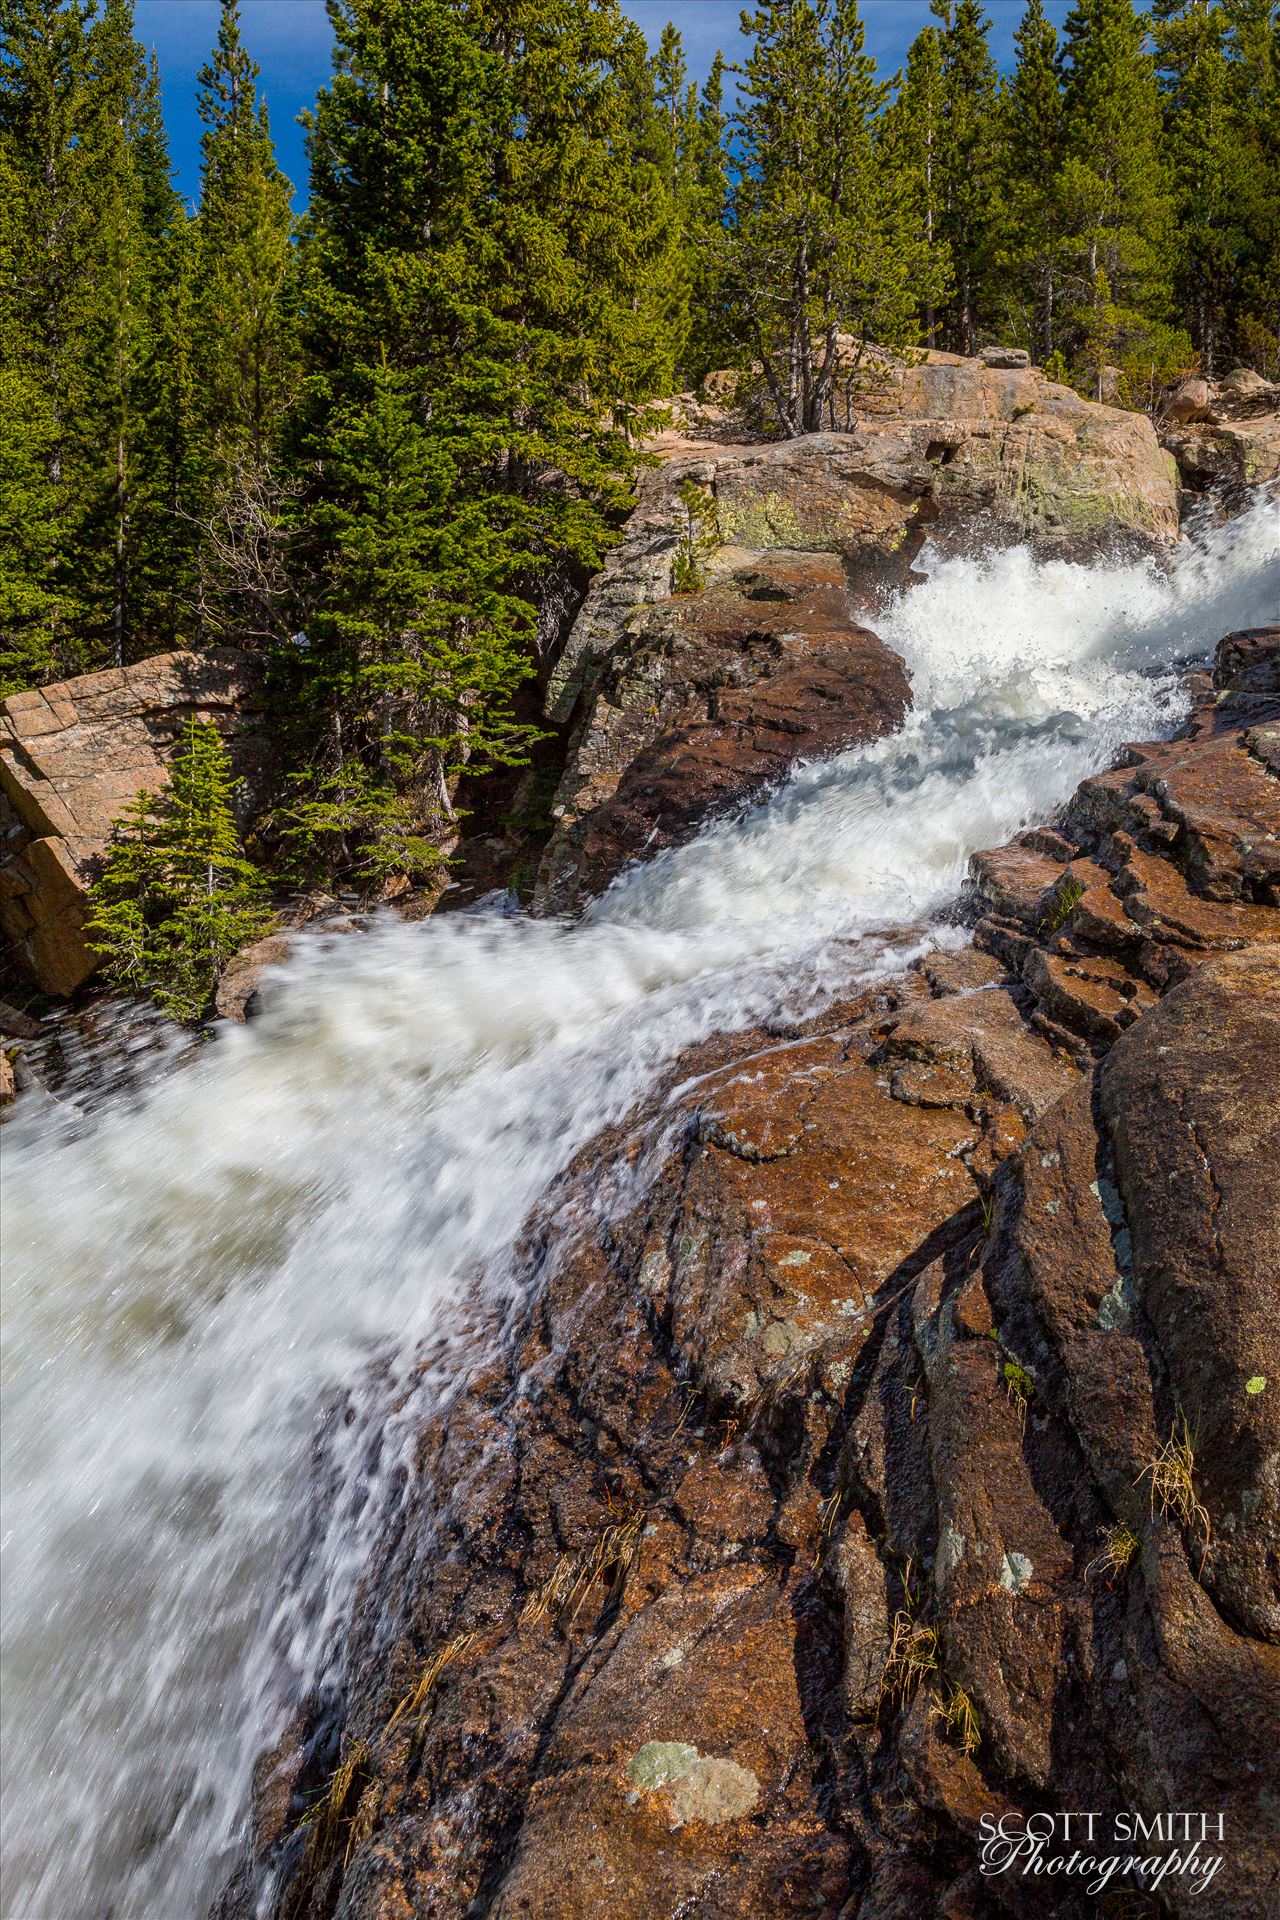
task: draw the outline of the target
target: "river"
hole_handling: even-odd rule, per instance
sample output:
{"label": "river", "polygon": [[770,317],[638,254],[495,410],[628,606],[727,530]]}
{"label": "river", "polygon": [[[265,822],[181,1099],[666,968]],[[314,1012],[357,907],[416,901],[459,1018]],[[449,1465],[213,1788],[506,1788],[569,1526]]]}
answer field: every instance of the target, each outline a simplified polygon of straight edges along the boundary
{"label": "river", "polygon": [[916,709],[895,737],[798,770],[767,802],[620,880],[576,926],[480,911],[408,925],[388,911],[364,934],[320,933],[300,940],[261,1020],[221,1031],[193,1063],[87,1108],[26,1096],[3,1135],[3,1689],[5,1914],[17,1920],[197,1920],[220,1883],[244,1824],[252,1759],[299,1695],[331,1665],[378,1507],[374,1482],[404,1466],[426,1396],[457,1390],[479,1356],[449,1317],[465,1281],[478,1272],[497,1302],[511,1283],[508,1255],[528,1208],[578,1149],[639,1101],[664,1062],[705,1035],[810,1004],[862,975],[900,968],[925,944],[964,937],[946,921],[972,851],[1052,815],[1084,775],[1111,762],[1123,741],[1167,734],[1186,711],[1179,673],[1231,629],[1275,620],[1280,602],[1280,519],[1264,504],[1182,550],[1173,565],[1038,563],[1024,550],[928,563],[928,579],[890,601],[873,624],[910,666]]}

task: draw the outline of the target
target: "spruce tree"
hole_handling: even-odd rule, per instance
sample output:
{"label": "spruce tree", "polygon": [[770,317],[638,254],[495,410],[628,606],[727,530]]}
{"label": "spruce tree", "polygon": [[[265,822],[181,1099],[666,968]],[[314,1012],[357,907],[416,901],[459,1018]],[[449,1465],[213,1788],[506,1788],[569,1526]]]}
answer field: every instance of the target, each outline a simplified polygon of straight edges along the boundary
{"label": "spruce tree", "polygon": [[235,780],[226,748],[214,723],[191,715],[185,723],[182,740],[170,763],[168,785],[157,794],[140,793],[117,821],[101,873],[91,888],[92,918],[87,929],[92,947],[103,956],[106,979],[127,991],[147,994],[176,1020],[197,1020],[209,1007],[219,976],[236,953],[269,930],[272,920],[262,876],[243,854],[232,805]]}
{"label": "spruce tree", "polygon": [[684,370],[695,383],[707,373],[727,365],[733,354],[732,339],[725,301],[725,265],[730,196],[730,181],[727,149],[728,123],[724,102],[725,61],[718,51],[696,102],[691,133],[692,154],[682,211],[684,244],[690,259],[689,322],[684,351]]}
{"label": "spruce tree", "polygon": [[296,366],[290,295],[294,229],[291,185],[277,166],[265,102],[257,94],[258,69],[242,43],[238,0],[223,0],[215,49],[198,76],[197,110],[203,123],[201,200],[193,237],[189,300],[190,345],[200,370],[191,424],[200,482],[199,616],[204,633],[267,646],[280,635],[285,602],[283,565],[285,480],[276,449]]}
{"label": "spruce tree", "polygon": [[942,40],[938,28],[925,27],[912,42],[896,100],[887,113],[881,138],[884,161],[900,203],[910,209],[918,248],[918,265],[913,280],[913,293],[919,308],[925,342],[931,349],[937,346],[938,307],[951,288],[951,255],[943,230],[945,109]]}
{"label": "spruce tree", "polygon": [[55,422],[46,396],[28,371],[18,366],[0,366],[0,699],[54,677],[58,668],[59,596],[57,581],[57,495],[49,477],[50,458],[56,439]]}
{"label": "spruce tree", "polygon": [[568,0],[552,11],[530,0],[481,1],[464,11],[438,0],[342,0],[331,7],[338,53],[311,127],[312,197],[303,250],[306,376],[292,425],[293,447],[306,490],[296,506],[295,580],[306,646],[281,646],[276,668],[322,782],[356,761],[377,781],[389,775],[420,800],[424,824],[449,811],[452,776],[519,755],[529,730],[512,716],[511,698],[569,594],[602,560],[627,499],[632,459],[617,416],[670,375],[672,348],[646,324],[647,288],[671,239],[669,198],[653,164],[635,152],[631,104],[621,73],[629,54],[629,28],[615,8]]}
{"label": "spruce tree", "polygon": [[954,288],[948,331],[950,344],[960,353],[974,353],[980,327],[989,313],[998,234],[997,180],[999,133],[997,71],[986,42],[990,24],[977,0],[932,0],[932,9],[946,24],[941,40],[943,108],[943,137],[941,147],[941,239],[948,245]]}
{"label": "spruce tree", "polygon": [[1232,356],[1280,381],[1280,19],[1272,0],[1222,0],[1228,68],[1227,89],[1231,125],[1238,148],[1240,198],[1233,225],[1247,236],[1230,305],[1229,327]]}
{"label": "spruce tree", "polygon": [[202,124],[202,187],[197,229],[195,337],[202,371],[204,428],[215,462],[229,467],[242,453],[255,462],[265,459],[288,394],[290,338],[284,303],[293,235],[292,188],[276,163],[266,104],[257,94],[258,69],[241,40],[239,0],[223,0],[215,49],[198,76],[197,108]]}
{"label": "spruce tree", "polygon": [[1001,265],[1013,278],[1013,302],[1006,293],[1006,312],[1012,305],[1016,334],[1023,336],[1038,362],[1047,361],[1055,349],[1055,312],[1061,248],[1059,186],[1064,131],[1060,83],[1057,67],[1057,33],[1044,11],[1043,0],[1030,0],[1015,37],[1016,64],[1003,99],[1002,211],[1003,227]]}
{"label": "spruce tree", "polygon": [[912,282],[920,250],[885,169],[875,135],[889,89],[876,79],[854,0],[773,0],[743,20],[754,37],[734,122],[734,227],[730,252],[733,298],[745,329],[745,346],[761,366],[771,411],[786,434],[809,432],[833,421],[844,334],[853,336],[849,351],[870,340],[892,345],[915,335]]}
{"label": "spruce tree", "polygon": [[[87,401],[86,316],[93,294],[95,224],[93,187],[87,173],[90,7],[87,0],[49,6],[42,0],[0,0],[0,326],[13,397],[24,400],[36,437],[13,427],[6,435],[4,489],[18,528],[27,525],[6,558],[7,598],[16,625],[4,636],[10,675],[72,675],[92,663],[67,563],[81,501],[76,437]],[[43,610],[26,639],[22,636],[23,607]],[[44,470],[39,483],[32,469],[33,453]],[[40,515],[48,532],[32,540]],[[48,641],[34,639],[43,628]]]}
{"label": "spruce tree", "polygon": [[[1102,328],[1101,304],[1113,310],[1107,323],[1134,393],[1147,392],[1188,356],[1189,343],[1169,328],[1175,247],[1170,173],[1163,154],[1161,112],[1152,58],[1144,43],[1144,24],[1127,0],[1081,0],[1066,20],[1060,62],[1063,77],[1064,155],[1060,191],[1069,278],[1064,294],[1074,341],[1089,359],[1091,388],[1100,399],[1102,387],[1091,345]],[[1102,304],[1099,289],[1105,284],[1108,296]]]}
{"label": "spruce tree", "polygon": [[1177,291],[1203,370],[1211,376],[1218,369],[1229,319],[1252,238],[1247,222],[1249,200],[1246,149],[1232,107],[1226,18],[1221,8],[1204,0],[1158,0],[1155,15],[1167,143],[1176,195]]}

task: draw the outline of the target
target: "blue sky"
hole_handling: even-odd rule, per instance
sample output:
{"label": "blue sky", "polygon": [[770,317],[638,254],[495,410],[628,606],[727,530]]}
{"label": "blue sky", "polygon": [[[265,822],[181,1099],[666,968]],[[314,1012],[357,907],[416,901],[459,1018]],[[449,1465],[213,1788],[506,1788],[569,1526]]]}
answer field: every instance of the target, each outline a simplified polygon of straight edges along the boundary
{"label": "blue sky", "polygon": [[[303,138],[296,116],[312,103],[329,70],[330,31],[323,0],[241,0],[244,41],[261,68],[281,164],[305,199],[306,166]],[[193,197],[198,187],[199,124],[194,109],[195,76],[214,39],[219,9],[217,0],[135,0],[139,39],[158,52],[171,149],[181,192]],[[731,59],[738,54],[740,5],[733,0],[623,0],[654,45],[668,18],[681,28],[691,74],[703,77],[718,47]],[[887,75],[899,66],[912,37],[930,18],[927,0],[862,0],[868,47]],[[1011,64],[1013,36],[1026,0],[987,0],[993,54],[1003,68]],[[1059,25],[1068,10],[1069,0],[1051,0],[1047,10]]]}

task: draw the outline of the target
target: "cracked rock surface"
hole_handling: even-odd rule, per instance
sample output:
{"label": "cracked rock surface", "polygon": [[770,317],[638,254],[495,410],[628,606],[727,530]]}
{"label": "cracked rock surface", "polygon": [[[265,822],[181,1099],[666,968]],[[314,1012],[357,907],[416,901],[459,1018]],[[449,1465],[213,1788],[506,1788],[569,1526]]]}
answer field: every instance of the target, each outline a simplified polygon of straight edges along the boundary
{"label": "cracked rock surface", "polygon": [[[1280,1513],[1280,794],[1272,749],[1280,711],[1280,628],[1224,642],[1182,738],[1129,750],[1119,768],[1085,782],[1058,823],[974,859],[974,942],[796,1025],[718,1037],[679,1059],[645,1105],[571,1166],[529,1223],[520,1255],[524,1285],[503,1354],[420,1431],[414,1498],[388,1516],[347,1637],[341,1691],[306,1705],[259,1769],[253,1843],[222,1912],[248,1917],[268,1866],[280,1869],[277,1916],[517,1920],[716,1920],[804,1913],[863,1920],[1142,1913],[1257,1920],[1280,1901]],[[978,1875],[982,1816],[1080,1809],[1222,1813],[1226,1865],[1198,1897],[1184,1877],[1109,1907],[1067,1882]],[[328,1844],[308,1848],[296,1822],[343,1767]]]}

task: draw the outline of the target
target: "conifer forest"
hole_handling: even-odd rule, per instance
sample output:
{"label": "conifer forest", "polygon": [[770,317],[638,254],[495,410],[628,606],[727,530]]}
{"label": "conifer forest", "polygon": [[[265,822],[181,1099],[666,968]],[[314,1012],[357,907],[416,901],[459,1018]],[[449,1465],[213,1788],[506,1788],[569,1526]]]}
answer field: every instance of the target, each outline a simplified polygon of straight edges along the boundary
{"label": "conifer forest", "polygon": [[847,424],[852,403],[839,341],[972,352],[988,341],[1015,345],[1088,397],[1148,410],[1173,375],[1243,364],[1280,376],[1280,29],[1270,0],[1080,0],[1061,32],[1028,0],[1011,73],[998,75],[981,0],[936,0],[900,74],[875,70],[854,0],[774,0],[751,11],[700,89],[689,81],[677,26],[652,51],[614,0],[331,0],[334,69],[309,118],[309,203],[297,218],[232,0],[199,78],[202,190],[192,207],[173,188],[155,65],[138,41],[129,0],[0,0],[0,692],[9,693],[176,647],[249,646],[265,656],[284,776],[273,854],[364,885],[436,857],[427,801],[448,815],[455,778],[522,759],[534,730],[518,697],[556,623],[617,535],[638,469],[636,420],[647,404],[732,368],[763,430],[784,437]]}

